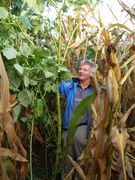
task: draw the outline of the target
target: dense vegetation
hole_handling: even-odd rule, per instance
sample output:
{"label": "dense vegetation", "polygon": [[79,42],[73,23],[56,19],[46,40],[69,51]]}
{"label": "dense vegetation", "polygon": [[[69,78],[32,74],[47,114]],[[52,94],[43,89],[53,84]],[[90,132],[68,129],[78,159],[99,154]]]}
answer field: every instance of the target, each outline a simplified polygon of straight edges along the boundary
{"label": "dense vegetation", "polygon": [[[69,130],[68,146],[61,150],[61,125],[64,102],[58,91],[58,82],[72,77],[77,76],[77,69],[79,61],[86,58],[93,58],[97,64],[98,69],[94,84],[96,92],[96,106],[91,105],[93,97],[81,102],[83,103],[76,110],[75,115],[78,120],[84,112],[86,108],[91,107],[93,112],[94,120],[94,127],[91,131],[88,143],[83,155],[80,159],[80,166],[69,157],[80,177],[84,179],[102,179],[102,180],[114,178],[115,174],[122,179],[134,179],[134,171],[135,162],[134,151],[135,145],[134,141],[135,109],[135,89],[134,85],[135,81],[135,56],[134,31],[121,23],[111,24],[107,27],[104,26],[100,16],[96,16],[94,12],[95,7],[102,1],[89,1],[85,0],[77,1],[43,1],[45,0],[35,1],[26,0],[18,1],[14,0],[10,1],[4,0],[0,2],[0,50],[1,54],[0,61],[0,72],[1,77],[0,86],[1,90],[0,109],[0,115],[1,119],[0,126],[1,137],[0,142],[0,179],[34,179],[33,171],[34,163],[36,163],[32,158],[34,146],[37,141],[43,146],[45,160],[43,170],[44,179],[57,179],[60,172],[62,161],[67,154],[75,129],[74,117],[71,123],[72,127]],[[53,21],[48,16],[44,15],[44,11],[49,11],[49,8],[54,8],[56,16]],[[134,24],[135,16],[132,10],[126,6],[128,12]],[[68,13],[69,8],[72,8],[72,15]],[[120,0],[121,6],[125,7]],[[73,174],[71,173],[68,178]]]}

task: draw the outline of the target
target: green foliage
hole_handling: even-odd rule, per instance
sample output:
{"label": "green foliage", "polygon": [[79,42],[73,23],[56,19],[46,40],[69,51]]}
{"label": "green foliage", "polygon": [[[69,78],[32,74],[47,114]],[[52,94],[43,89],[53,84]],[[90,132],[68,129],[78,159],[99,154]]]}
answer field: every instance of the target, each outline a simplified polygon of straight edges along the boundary
{"label": "green foliage", "polygon": [[22,90],[22,91],[18,93],[18,99],[20,102],[20,104],[27,108],[28,108],[28,106],[31,102],[31,100],[29,96],[31,93],[31,92],[26,89]]}
{"label": "green foliage", "polygon": [[43,0],[12,0],[12,10],[13,14],[19,15],[20,14],[24,14],[28,13],[26,14],[34,13],[36,10],[39,14],[40,13],[44,11],[44,7],[45,1]]}
{"label": "green foliage", "polygon": [[4,7],[0,7],[0,19],[6,19],[8,16],[8,12]]}
{"label": "green foliage", "polygon": [[[69,70],[65,67],[65,58],[62,62],[61,58],[64,57],[64,52],[67,46],[67,42],[62,40],[60,32],[60,24],[57,18],[54,24],[50,21],[48,17],[44,17],[42,13],[43,13],[46,0],[13,0],[9,1],[3,0],[0,4],[0,51],[2,55],[7,72],[10,84],[10,93],[14,93],[17,94],[17,98],[18,104],[13,110],[13,116],[14,122],[21,121],[21,123],[30,130],[32,129],[32,125],[38,127],[41,125],[44,131],[45,141],[46,144],[52,144],[55,148],[53,149],[57,149],[56,145],[57,139],[57,133],[60,127],[60,120],[58,125],[58,112],[60,108],[58,103],[56,109],[56,101],[58,102],[59,98],[58,89],[58,82],[67,78],[71,78],[71,74]],[[76,8],[80,8],[84,4],[91,2],[87,0],[83,0],[79,1],[75,0],[73,1],[66,1],[62,8],[62,12],[65,13],[72,4]],[[93,96],[86,103],[82,104],[83,110],[77,112],[80,112],[77,117],[82,115],[87,108]],[[57,8],[61,3],[61,1],[47,1],[49,7],[49,2],[52,5],[56,5]],[[90,56],[94,56],[94,51],[91,49],[89,49]],[[57,17],[60,17],[58,11]],[[58,154],[53,154],[54,157]],[[76,36],[75,33],[72,35]],[[73,133],[71,137],[72,140]]]}
{"label": "green foliage", "polygon": [[8,48],[4,48],[2,51],[4,56],[9,60],[16,58],[18,53],[17,52],[15,48],[11,47],[6,47]]}
{"label": "green foliage", "polygon": [[35,117],[41,117],[43,113],[43,108],[44,104],[43,106],[43,100],[38,98],[37,97],[34,101],[34,107],[33,111],[35,115]]}

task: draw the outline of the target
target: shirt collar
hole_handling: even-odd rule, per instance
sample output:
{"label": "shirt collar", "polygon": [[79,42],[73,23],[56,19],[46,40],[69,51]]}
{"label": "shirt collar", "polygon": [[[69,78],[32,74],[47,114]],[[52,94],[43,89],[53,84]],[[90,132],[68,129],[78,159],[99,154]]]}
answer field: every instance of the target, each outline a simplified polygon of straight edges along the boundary
{"label": "shirt collar", "polygon": [[[80,84],[80,81],[78,81],[77,87],[78,87],[82,88]],[[90,84],[84,89],[90,88],[91,87]]]}

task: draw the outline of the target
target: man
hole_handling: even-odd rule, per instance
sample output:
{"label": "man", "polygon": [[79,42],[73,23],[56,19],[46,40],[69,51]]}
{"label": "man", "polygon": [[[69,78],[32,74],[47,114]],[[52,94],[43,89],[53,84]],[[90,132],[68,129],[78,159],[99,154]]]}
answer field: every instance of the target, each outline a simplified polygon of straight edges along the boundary
{"label": "man", "polygon": [[[78,82],[74,82],[71,80],[70,80],[66,82],[61,82],[59,85],[59,89],[60,93],[64,95],[66,99],[66,105],[64,114],[63,125],[63,130],[62,135],[63,145],[67,144],[66,143],[66,139],[68,134],[68,127],[72,114],[74,110],[81,100],[93,93],[93,89],[91,85],[91,76],[92,78],[95,74],[96,70],[96,65],[94,62],[86,60],[85,60],[83,61],[82,61],[79,67],[79,74],[78,76],[79,80]],[[83,117],[79,125],[75,134],[71,148],[70,154],[74,160],[77,160],[78,158],[81,154],[87,142],[88,136],[88,128],[90,125],[91,120],[90,117],[90,111],[88,111]],[[65,164],[63,175],[64,176],[70,171],[72,167],[71,163],[67,160]]]}

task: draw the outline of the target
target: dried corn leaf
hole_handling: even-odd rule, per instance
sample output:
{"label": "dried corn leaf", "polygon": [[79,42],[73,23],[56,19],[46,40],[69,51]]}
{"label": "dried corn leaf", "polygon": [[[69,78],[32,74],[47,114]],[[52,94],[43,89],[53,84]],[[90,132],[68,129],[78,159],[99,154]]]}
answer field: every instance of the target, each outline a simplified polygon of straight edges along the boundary
{"label": "dried corn leaf", "polygon": [[68,16],[68,23],[67,21],[68,28],[68,32],[69,32],[73,31],[74,27],[73,29],[74,25],[74,18],[72,16]]}
{"label": "dried corn leaf", "polygon": [[129,160],[128,156],[125,156],[125,160],[126,168],[128,174],[131,179],[133,179],[133,172],[131,164]]}
{"label": "dried corn leaf", "polygon": [[23,146],[18,137],[16,134],[14,127],[13,119],[12,118],[10,114],[8,112],[5,117],[4,124],[4,129],[7,134],[8,140],[11,148],[12,147],[17,148],[18,146],[18,149],[23,156],[26,157],[27,154],[25,148],[24,150]]}
{"label": "dried corn leaf", "polygon": [[99,164],[100,168],[101,180],[108,180],[108,178],[105,171],[106,171],[106,159],[104,155],[104,158],[98,159]]}
{"label": "dried corn leaf", "polygon": [[69,159],[76,170],[82,179],[85,180],[86,178],[86,177],[83,171],[77,162],[73,160],[71,156],[69,155],[68,154],[68,159]]}
{"label": "dried corn leaf", "polygon": [[102,34],[104,38],[104,43],[108,45],[109,43],[110,45],[111,41],[109,33],[107,29],[105,28],[103,28],[102,33]]}
{"label": "dried corn leaf", "polygon": [[132,33],[134,33],[131,29],[124,25],[119,23],[115,23],[117,24],[113,24],[109,27],[112,28],[117,27],[126,29],[128,31]]}
{"label": "dried corn leaf", "polygon": [[120,82],[120,85],[123,85],[130,75],[135,68],[135,64],[133,64],[127,72],[123,78]]}
{"label": "dried corn leaf", "polygon": [[72,180],[72,177],[74,172],[74,168],[72,168],[72,169],[68,174],[65,178],[64,176],[64,180]]}
{"label": "dried corn leaf", "polygon": [[2,146],[3,136],[4,132],[2,128],[0,126],[0,148]]}
{"label": "dried corn leaf", "polygon": [[78,25],[77,34],[81,39],[82,35],[82,19],[80,17],[78,18],[79,22]]}
{"label": "dried corn leaf", "polygon": [[68,31],[64,21],[62,19],[62,23],[63,27],[62,25],[64,33],[68,33]]}
{"label": "dried corn leaf", "polygon": [[28,162],[29,161],[18,153],[13,151],[13,150],[5,148],[0,147],[0,153],[2,157],[9,157],[16,161],[24,162]]}
{"label": "dried corn leaf", "polygon": [[121,121],[123,124],[125,123],[128,117],[132,110],[133,109],[135,108],[135,104],[133,104],[126,112],[122,118]]}
{"label": "dried corn leaf", "polygon": [[9,83],[7,75],[3,62],[1,55],[0,56],[0,79],[1,77],[0,84],[0,115],[4,115],[6,112],[7,108],[9,104]]}
{"label": "dried corn leaf", "polygon": [[121,65],[121,69],[125,68],[126,66],[134,60],[135,60],[135,54],[133,55],[128,59],[125,61],[127,62],[125,62]]}
{"label": "dried corn leaf", "polygon": [[80,58],[80,48],[76,48],[75,51],[75,53],[78,61]]}
{"label": "dried corn leaf", "polygon": [[70,60],[69,51],[67,49],[66,60],[66,66],[69,70],[70,68]]}
{"label": "dried corn leaf", "polygon": [[127,128],[128,133],[130,133],[135,132],[135,127],[131,127],[133,128]]}
{"label": "dried corn leaf", "polygon": [[68,46],[69,49],[73,48],[77,48],[86,38],[83,38],[74,43]]}
{"label": "dried corn leaf", "polygon": [[21,180],[25,180],[29,170],[29,163],[27,162],[21,162],[21,166],[20,171],[18,174],[19,178],[17,179]]}
{"label": "dried corn leaf", "polygon": [[[135,142],[131,140],[128,140],[127,143],[128,145],[135,149]],[[135,129],[135,128],[134,127],[134,129]]]}
{"label": "dried corn leaf", "polygon": [[7,174],[5,166],[4,167],[2,156],[0,156],[0,179],[3,180],[10,180]]}
{"label": "dried corn leaf", "polygon": [[112,87],[112,72],[111,71],[113,70],[109,70],[106,78],[106,87],[107,93],[109,100],[110,104],[111,103],[113,102],[113,98]]}
{"label": "dried corn leaf", "polygon": [[9,143],[11,148],[12,147],[13,147],[14,142],[15,138],[14,139],[15,132],[13,120],[10,114],[8,112],[5,116],[4,123],[4,129],[7,134]]}
{"label": "dried corn leaf", "polygon": [[114,72],[112,68],[111,67],[108,71],[108,73],[106,79],[106,88],[108,97],[110,102],[113,106],[114,107],[115,107],[117,103],[119,98],[118,85]]}
{"label": "dried corn leaf", "polygon": [[121,71],[119,63],[118,62],[114,68],[114,72],[118,85],[121,80]]}
{"label": "dried corn leaf", "polygon": [[27,157],[27,153],[22,144],[20,140],[16,134],[15,132],[15,144],[17,148],[18,146],[18,149],[21,155],[22,155],[26,158]]}
{"label": "dried corn leaf", "polygon": [[122,129],[120,133],[118,129],[116,126],[112,128],[111,133],[111,139],[114,147],[119,151],[122,164],[123,174],[123,176],[124,180],[127,180],[125,165],[125,162],[124,153],[127,141],[127,140],[129,136],[126,130]]}
{"label": "dried corn leaf", "polygon": [[91,151],[94,158],[97,159],[102,158],[103,154],[104,155],[106,143],[107,143],[107,134],[105,133],[105,129],[108,123],[108,119],[105,117],[96,128],[94,131],[95,136],[96,138],[96,142],[94,146]]}

